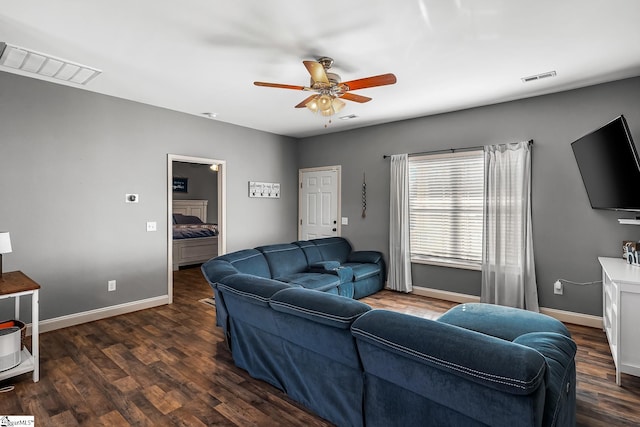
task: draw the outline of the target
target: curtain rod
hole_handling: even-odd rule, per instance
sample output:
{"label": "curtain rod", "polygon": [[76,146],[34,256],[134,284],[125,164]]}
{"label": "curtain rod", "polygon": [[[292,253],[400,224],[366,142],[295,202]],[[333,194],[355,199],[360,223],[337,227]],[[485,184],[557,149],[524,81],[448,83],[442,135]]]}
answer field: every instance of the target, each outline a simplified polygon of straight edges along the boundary
{"label": "curtain rod", "polygon": [[[456,148],[444,149],[428,151],[425,152],[411,153],[407,155],[411,157],[430,154],[447,153],[470,151],[479,150],[484,148],[484,146],[473,146],[475,147]],[[387,155],[383,155],[383,159],[391,158],[391,155]],[[533,139],[528,140],[529,145],[533,145]]]}

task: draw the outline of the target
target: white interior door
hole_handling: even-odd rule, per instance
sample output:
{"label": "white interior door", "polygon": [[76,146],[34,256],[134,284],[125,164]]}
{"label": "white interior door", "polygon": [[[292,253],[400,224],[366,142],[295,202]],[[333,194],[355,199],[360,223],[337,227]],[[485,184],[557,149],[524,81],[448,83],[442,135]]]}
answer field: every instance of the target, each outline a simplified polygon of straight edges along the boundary
{"label": "white interior door", "polygon": [[324,168],[302,169],[299,172],[300,181],[299,196],[300,205],[299,210],[299,229],[298,238],[302,240],[336,236],[340,236],[340,180],[341,170],[339,165]]}

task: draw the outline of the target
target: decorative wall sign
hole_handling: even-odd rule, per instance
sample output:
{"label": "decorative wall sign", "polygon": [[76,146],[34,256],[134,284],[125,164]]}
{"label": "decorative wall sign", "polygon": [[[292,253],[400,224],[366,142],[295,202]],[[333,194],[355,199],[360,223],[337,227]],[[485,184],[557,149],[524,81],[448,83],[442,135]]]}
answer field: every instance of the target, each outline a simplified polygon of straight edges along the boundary
{"label": "decorative wall sign", "polygon": [[280,183],[257,182],[249,181],[249,198],[280,198]]}
{"label": "decorative wall sign", "polygon": [[187,193],[188,191],[188,178],[180,178],[174,177],[173,180],[173,192],[180,192]]}

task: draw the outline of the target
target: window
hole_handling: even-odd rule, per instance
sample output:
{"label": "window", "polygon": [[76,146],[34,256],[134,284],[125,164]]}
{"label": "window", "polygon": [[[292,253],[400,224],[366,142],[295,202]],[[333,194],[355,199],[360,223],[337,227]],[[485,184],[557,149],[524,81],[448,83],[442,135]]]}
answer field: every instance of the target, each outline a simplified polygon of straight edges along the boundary
{"label": "window", "polygon": [[409,158],[409,201],[411,262],[424,263],[480,270],[482,259],[482,243],[484,192],[484,156],[482,150],[453,153],[428,155]]}

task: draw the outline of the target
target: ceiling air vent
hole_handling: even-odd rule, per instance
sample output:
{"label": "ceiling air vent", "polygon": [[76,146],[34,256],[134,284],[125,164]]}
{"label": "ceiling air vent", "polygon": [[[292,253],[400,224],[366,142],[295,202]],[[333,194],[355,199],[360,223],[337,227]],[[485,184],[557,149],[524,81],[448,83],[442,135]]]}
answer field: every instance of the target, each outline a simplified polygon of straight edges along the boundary
{"label": "ceiling air vent", "polygon": [[551,77],[555,77],[556,75],[556,71],[551,71],[543,73],[540,74],[527,77],[523,77],[521,80],[525,83],[539,80]]}
{"label": "ceiling air vent", "polygon": [[359,117],[354,114],[352,114],[350,115],[340,117],[341,120],[351,120],[356,118]]}

